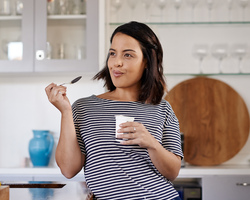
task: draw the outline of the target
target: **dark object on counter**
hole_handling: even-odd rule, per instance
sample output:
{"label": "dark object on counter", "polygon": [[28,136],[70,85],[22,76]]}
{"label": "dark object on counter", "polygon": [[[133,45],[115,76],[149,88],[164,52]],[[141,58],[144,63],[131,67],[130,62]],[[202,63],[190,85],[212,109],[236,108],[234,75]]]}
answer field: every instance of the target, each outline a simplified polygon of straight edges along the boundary
{"label": "dark object on counter", "polygon": [[250,121],[247,107],[244,101],[241,97],[232,87],[221,81],[205,77],[196,77],[182,82],[175,86],[168,94],[166,98],[170,103],[179,120],[181,133],[182,131],[185,137],[184,154],[185,161],[193,165],[206,166],[218,165],[232,158],[240,151],[247,141],[249,134],[249,126]]}
{"label": "dark object on counter", "polygon": [[62,188],[67,184],[51,183],[2,183],[2,186],[9,186],[9,188]]}

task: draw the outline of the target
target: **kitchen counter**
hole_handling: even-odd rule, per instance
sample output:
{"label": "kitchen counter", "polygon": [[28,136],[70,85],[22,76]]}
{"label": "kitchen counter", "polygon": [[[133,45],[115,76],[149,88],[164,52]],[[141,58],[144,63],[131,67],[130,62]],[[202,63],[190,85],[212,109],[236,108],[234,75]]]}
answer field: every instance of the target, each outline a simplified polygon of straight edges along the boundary
{"label": "kitchen counter", "polygon": [[250,175],[250,165],[223,165],[207,167],[208,166],[203,167],[199,166],[194,166],[188,165],[182,168],[181,169],[178,178],[199,178],[203,177],[207,175],[230,175]]}
{"label": "kitchen counter", "polygon": [[40,168],[34,167],[36,168],[0,168],[0,181],[49,181],[81,181],[79,182],[85,181],[84,174],[83,170],[74,177],[72,179],[68,179],[63,176],[59,168]]}
{"label": "kitchen counter", "polygon": [[[0,168],[0,181],[85,181],[84,174],[83,170],[74,177],[75,178],[69,179],[65,178],[61,173],[59,168]],[[205,176],[214,175],[250,175],[250,165],[238,165],[232,166],[224,165],[209,167],[190,166],[188,165],[181,169],[178,178],[201,178]]]}

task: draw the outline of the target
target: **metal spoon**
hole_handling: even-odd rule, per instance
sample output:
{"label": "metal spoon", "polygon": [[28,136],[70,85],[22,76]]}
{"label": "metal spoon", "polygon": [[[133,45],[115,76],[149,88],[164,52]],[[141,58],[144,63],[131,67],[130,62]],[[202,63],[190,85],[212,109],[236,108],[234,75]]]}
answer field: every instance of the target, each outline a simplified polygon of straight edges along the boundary
{"label": "metal spoon", "polygon": [[61,86],[67,84],[73,84],[79,81],[82,77],[83,76],[79,76],[77,77],[70,82],[68,83],[63,83],[59,85]]}

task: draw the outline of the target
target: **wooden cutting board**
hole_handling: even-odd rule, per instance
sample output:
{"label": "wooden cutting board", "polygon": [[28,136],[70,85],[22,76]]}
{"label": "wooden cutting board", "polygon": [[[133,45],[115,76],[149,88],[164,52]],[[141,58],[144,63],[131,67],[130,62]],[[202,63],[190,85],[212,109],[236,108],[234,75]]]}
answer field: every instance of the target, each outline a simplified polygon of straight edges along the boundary
{"label": "wooden cutting board", "polygon": [[236,91],[228,85],[221,81],[205,77],[197,77],[180,83],[173,88],[164,99],[169,101],[179,120],[181,133],[182,131],[184,135],[184,157],[185,161],[193,165],[206,166],[218,165],[232,158],[240,151],[247,141],[249,134],[249,115],[248,110],[244,101]]}
{"label": "wooden cutting board", "polygon": [[9,187],[7,186],[0,186],[0,200],[9,200]]}

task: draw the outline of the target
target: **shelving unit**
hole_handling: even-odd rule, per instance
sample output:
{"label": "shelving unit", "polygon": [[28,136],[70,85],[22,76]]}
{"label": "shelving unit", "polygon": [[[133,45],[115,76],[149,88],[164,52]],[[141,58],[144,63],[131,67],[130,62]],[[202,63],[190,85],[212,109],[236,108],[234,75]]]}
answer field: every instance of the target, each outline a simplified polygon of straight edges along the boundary
{"label": "shelving unit", "polygon": [[[98,64],[99,50],[99,39],[98,35],[99,27],[99,0],[86,1],[86,14],[80,14],[76,15],[72,14],[68,15],[47,15],[47,1],[23,0],[24,9],[22,15],[0,16],[0,74],[5,73],[9,74],[14,73],[47,72],[51,73],[70,72],[85,72],[96,73],[99,68]],[[21,59],[17,60],[8,60],[7,56],[10,42],[22,42],[23,46],[22,52],[19,52]]]}

